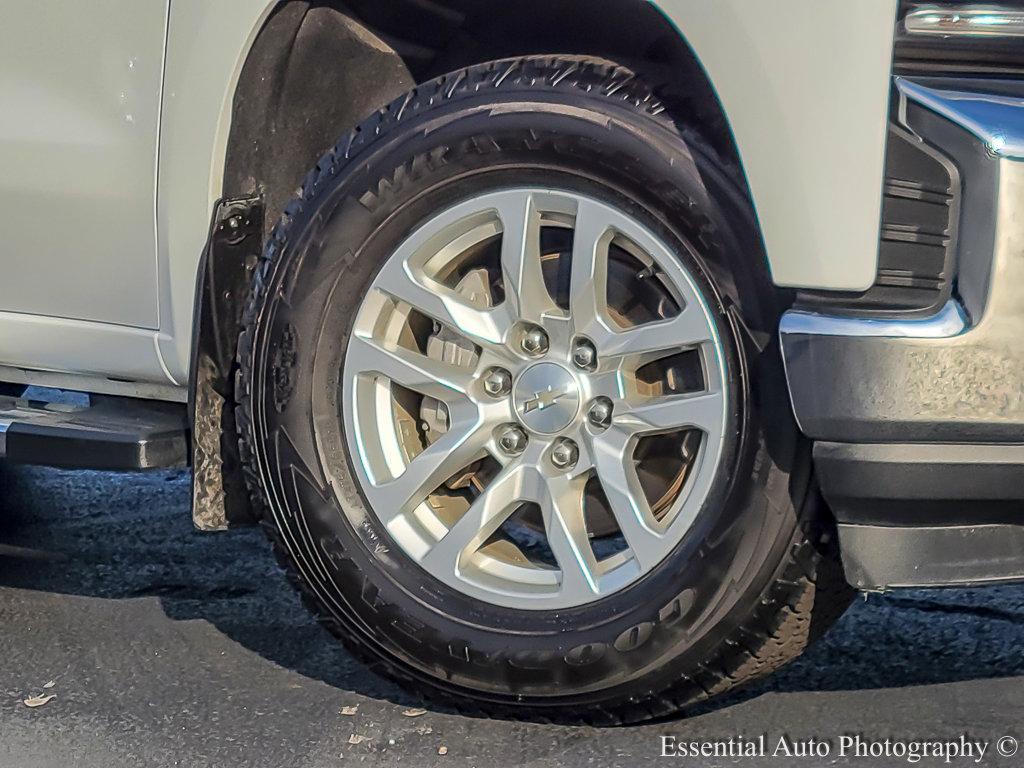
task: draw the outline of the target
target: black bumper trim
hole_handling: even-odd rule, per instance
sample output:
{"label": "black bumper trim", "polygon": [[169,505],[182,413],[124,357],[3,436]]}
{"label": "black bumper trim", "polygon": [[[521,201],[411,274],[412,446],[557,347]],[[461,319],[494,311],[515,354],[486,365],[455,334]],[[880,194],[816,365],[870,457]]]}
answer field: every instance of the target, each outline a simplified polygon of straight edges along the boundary
{"label": "black bumper trim", "polygon": [[814,448],[814,460],[822,492],[840,523],[878,525],[967,524],[1024,522],[1024,445],[980,444],[857,444],[818,442]]}
{"label": "black bumper trim", "polygon": [[873,591],[904,587],[964,586],[1024,581],[1024,525],[1000,525],[908,527],[853,525],[840,525],[838,531],[845,574],[848,582],[857,589]]}

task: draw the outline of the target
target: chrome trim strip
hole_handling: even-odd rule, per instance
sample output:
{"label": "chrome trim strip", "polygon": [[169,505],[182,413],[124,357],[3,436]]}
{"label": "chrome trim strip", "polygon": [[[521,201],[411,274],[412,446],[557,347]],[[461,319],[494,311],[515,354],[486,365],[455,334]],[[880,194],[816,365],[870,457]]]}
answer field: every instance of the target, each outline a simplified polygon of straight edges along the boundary
{"label": "chrome trim strip", "polygon": [[784,313],[780,323],[780,335],[792,335],[797,334],[827,336],[909,338],[951,338],[964,332],[968,326],[967,314],[956,300],[949,300],[938,313],[928,317],[899,319],[885,319],[836,316],[798,310],[791,310]]}
{"label": "chrome trim strip", "polygon": [[931,110],[968,130],[986,143],[988,149],[995,156],[1016,159],[1024,159],[1024,99],[1019,97],[929,88],[902,77],[894,77],[895,86],[902,96]]}
{"label": "chrome trim strip", "polygon": [[911,35],[971,37],[1024,37],[1024,11],[1000,6],[986,6],[965,5],[952,7],[926,6],[919,7],[907,14],[904,20],[905,31]]}

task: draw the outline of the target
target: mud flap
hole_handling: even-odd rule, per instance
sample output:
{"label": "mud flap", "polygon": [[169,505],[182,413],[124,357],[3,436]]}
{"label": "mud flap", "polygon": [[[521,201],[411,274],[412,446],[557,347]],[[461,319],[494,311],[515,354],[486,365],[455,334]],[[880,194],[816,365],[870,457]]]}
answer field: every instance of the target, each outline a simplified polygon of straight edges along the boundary
{"label": "mud flap", "polygon": [[234,387],[235,353],[241,318],[252,274],[262,249],[264,207],[261,197],[221,199],[216,205],[206,246],[200,265],[196,302],[196,322],[193,339],[189,408],[193,473],[192,490],[192,515],[195,526],[205,532],[255,524],[239,460],[237,432],[234,421]]}

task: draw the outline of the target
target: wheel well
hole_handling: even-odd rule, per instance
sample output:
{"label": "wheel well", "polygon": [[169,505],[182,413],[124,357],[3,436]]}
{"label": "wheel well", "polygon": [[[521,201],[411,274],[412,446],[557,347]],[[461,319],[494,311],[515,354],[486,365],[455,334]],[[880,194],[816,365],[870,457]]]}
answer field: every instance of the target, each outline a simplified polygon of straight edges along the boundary
{"label": "wheel well", "polygon": [[469,65],[499,58],[550,53],[589,55],[613,60],[634,69],[652,87],[670,112],[682,119],[733,166],[740,167],[726,119],[700,63],[682,36],[652,3],[645,0],[518,0],[514,3],[496,3],[479,0],[286,0],[275,9],[258,35],[244,65],[235,94],[224,176],[224,197],[264,196],[269,230],[308,169],[342,132],[418,83]]}
{"label": "wheel well", "polygon": [[671,23],[648,0],[518,0],[506,3],[477,0],[286,0],[278,4],[258,34],[242,68],[233,100],[221,202],[216,209],[200,274],[200,304],[194,336],[191,389],[194,473],[193,518],[201,529],[214,529],[250,523],[237,455],[237,436],[232,419],[234,400],[233,340],[238,337],[250,271],[263,241],[317,158],[351,127],[416,85],[439,75],[490,60],[534,54],[572,54],[608,59],[633,69],[651,86],[668,112],[683,121],[733,168],[740,167],[725,116],[699,61]]}

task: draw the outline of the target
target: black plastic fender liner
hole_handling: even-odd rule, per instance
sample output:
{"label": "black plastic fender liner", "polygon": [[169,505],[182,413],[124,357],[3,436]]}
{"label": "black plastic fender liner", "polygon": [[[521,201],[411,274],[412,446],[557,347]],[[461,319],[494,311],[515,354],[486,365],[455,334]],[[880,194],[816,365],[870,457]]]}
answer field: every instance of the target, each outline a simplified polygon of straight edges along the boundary
{"label": "black plastic fender liner", "polygon": [[294,0],[280,4],[263,26],[246,59],[234,95],[222,193],[226,197],[262,195],[267,215],[264,236],[281,214],[285,203],[292,198],[308,168],[332,145],[337,136],[412,87],[415,83],[404,61],[392,47],[343,8],[306,0]]}
{"label": "black plastic fender liner", "polygon": [[234,425],[234,363],[242,304],[247,293],[253,267],[263,249],[266,234],[312,163],[343,132],[414,84],[403,61],[391,47],[341,9],[305,0],[282,3],[265,24],[246,59],[234,96],[231,125],[224,170],[223,197],[214,208],[209,236],[198,273],[189,393],[193,473],[193,521],[203,531],[254,524],[238,459],[237,435]]}

